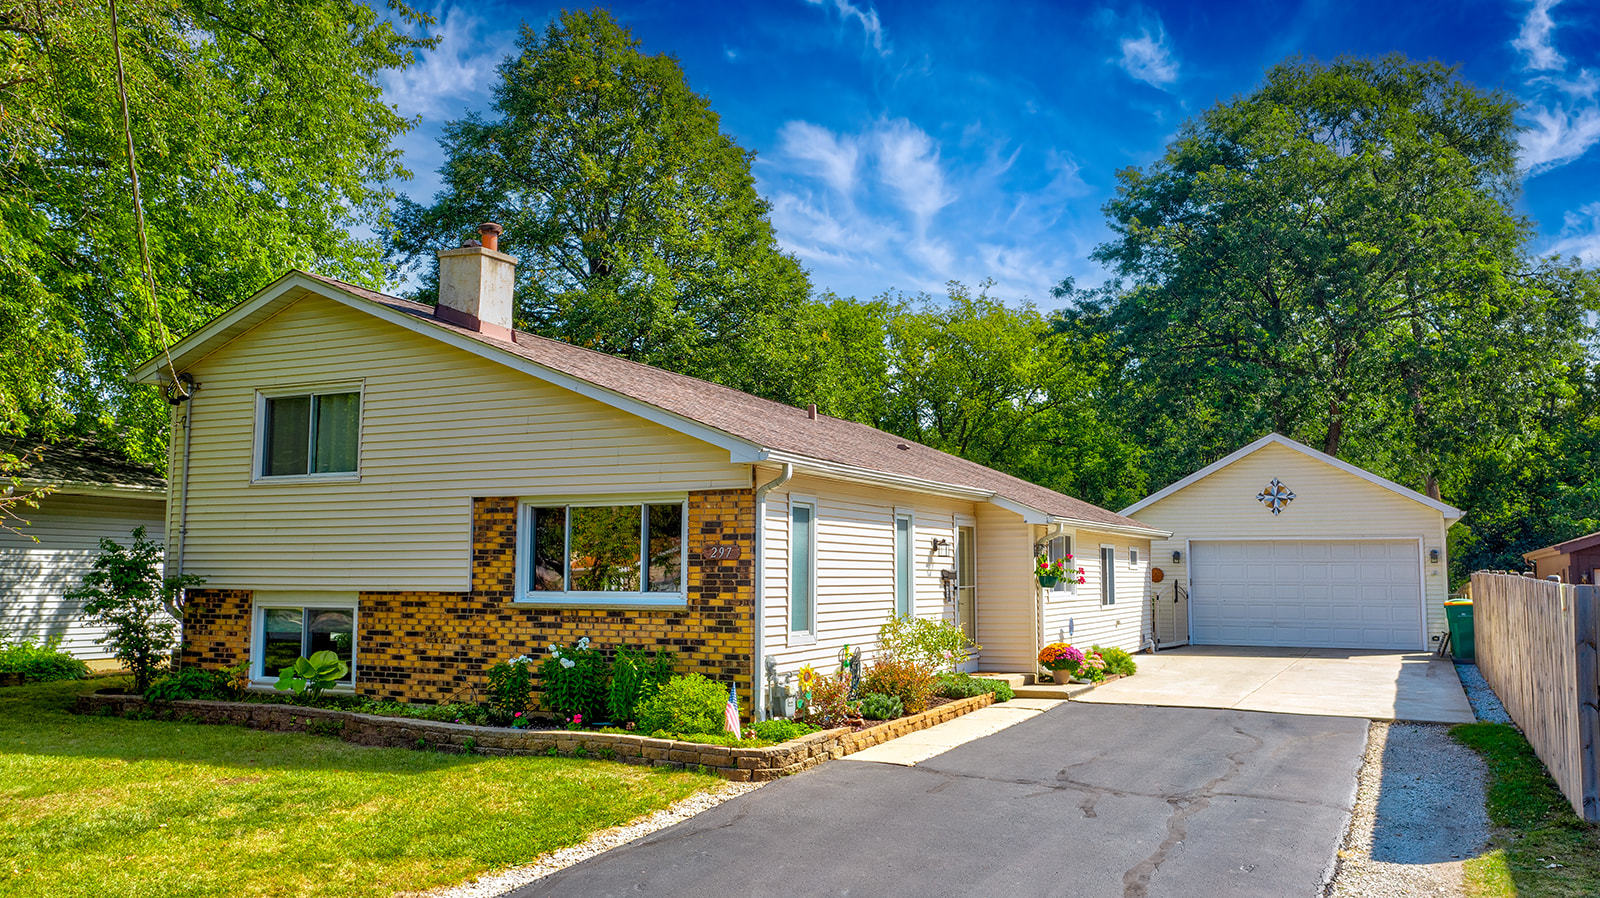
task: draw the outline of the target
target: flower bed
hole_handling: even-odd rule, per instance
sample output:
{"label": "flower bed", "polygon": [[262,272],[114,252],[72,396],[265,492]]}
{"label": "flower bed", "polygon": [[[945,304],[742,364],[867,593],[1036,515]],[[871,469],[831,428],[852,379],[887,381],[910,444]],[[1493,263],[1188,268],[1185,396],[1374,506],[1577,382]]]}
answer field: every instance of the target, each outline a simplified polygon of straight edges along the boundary
{"label": "flower bed", "polygon": [[521,730],[371,715],[333,709],[274,703],[188,700],[154,703],[138,695],[80,694],[74,707],[79,713],[181,720],[212,724],[231,724],[266,730],[309,733],[336,737],[355,744],[495,755],[532,754],[585,757],[678,768],[700,767],[734,781],[765,781],[804,770],[824,761],[841,757],[960,716],[993,703],[992,693],[956,700],[923,712],[854,731],[843,729],[824,730],[766,748],[736,748],[669,739],[577,730]]}

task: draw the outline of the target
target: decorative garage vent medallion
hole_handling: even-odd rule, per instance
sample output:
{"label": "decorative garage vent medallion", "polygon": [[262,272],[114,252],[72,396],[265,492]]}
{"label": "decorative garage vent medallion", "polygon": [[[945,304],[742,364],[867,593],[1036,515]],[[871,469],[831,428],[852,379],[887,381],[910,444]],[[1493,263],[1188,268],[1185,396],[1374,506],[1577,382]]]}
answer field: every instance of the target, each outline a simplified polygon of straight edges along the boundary
{"label": "decorative garage vent medallion", "polygon": [[1280,480],[1275,478],[1255,497],[1261,502],[1265,504],[1272,514],[1277,515],[1291,502],[1296,498],[1295,493]]}

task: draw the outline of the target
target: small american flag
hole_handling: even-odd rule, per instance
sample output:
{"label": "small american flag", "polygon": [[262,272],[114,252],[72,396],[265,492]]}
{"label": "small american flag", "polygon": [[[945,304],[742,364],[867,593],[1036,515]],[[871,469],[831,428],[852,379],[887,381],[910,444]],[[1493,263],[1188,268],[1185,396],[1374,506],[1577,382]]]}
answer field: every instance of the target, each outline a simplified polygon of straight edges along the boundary
{"label": "small american flag", "polygon": [[736,739],[742,739],[737,696],[734,686],[730,685],[729,697],[725,710],[725,729],[734,735]]}

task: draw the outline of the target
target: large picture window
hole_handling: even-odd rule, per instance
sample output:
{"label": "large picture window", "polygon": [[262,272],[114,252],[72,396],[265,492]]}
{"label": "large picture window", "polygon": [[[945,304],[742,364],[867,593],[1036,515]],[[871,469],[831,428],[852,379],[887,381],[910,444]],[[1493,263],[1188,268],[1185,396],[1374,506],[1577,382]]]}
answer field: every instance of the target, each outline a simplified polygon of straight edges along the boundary
{"label": "large picture window", "polygon": [[681,500],[673,502],[642,502],[635,504],[563,504],[530,502],[523,504],[519,551],[519,593],[523,601],[637,604],[676,604],[684,600],[686,504]]}
{"label": "large picture window", "polygon": [[296,659],[324,650],[331,651],[348,665],[349,671],[341,683],[348,685],[353,683],[355,667],[355,612],[353,607],[267,606],[257,609],[255,640],[256,656],[252,676],[257,679],[275,679],[283,669],[292,666]]}
{"label": "large picture window", "polygon": [[262,399],[259,471],[261,477],[301,476],[311,474],[348,474],[358,471],[359,426],[361,397],[359,392],[344,391],[266,397]]}

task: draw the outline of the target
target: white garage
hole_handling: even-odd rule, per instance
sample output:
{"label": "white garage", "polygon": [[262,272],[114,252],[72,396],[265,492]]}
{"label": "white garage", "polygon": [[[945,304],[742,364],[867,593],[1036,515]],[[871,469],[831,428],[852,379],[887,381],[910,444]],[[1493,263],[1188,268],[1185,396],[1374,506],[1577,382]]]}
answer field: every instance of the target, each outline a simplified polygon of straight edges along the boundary
{"label": "white garage", "polygon": [[1147,524],[1174,532],[1170,539],[1152,543],[1152,565],[1162,571],[1151,585],[1151,628],[1160,646],[1194,644],[1402,650],[1432,649],[1445,629],[1443,605],[1448,589],[1445,531],[1463,513],[1446,504],[1273,433],[1124,510]]}

